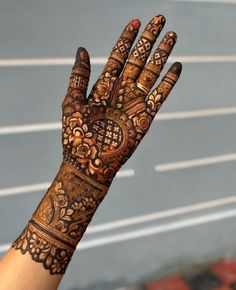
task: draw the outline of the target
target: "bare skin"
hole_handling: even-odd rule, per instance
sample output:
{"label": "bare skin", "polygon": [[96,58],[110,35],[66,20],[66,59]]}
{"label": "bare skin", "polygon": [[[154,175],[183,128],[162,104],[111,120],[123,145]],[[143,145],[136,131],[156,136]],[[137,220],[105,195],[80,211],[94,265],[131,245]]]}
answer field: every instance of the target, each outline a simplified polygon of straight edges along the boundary
{"label": "bare skin", "polygon": [[165,18],[159,14],[149,22],[135,46],[131,49],[138,32],[140,25],[139,20],[132,20],[125,28],[113,49],[102,73],[88,97],[85,97],[90,74],[90,64],[88,52],[83,48],[78,49],[74,66],[72,70],[68,91],[62,105],[62,126],[63,160],[57,175],[23,231],[4,256],[0,263],[0,290],[49,290],[57,289],[77,246],[99,205],[106,195],[114,177],[120,168],[130,157],[148,130],[155,115],[179,78],[182,67],[180,63],[174,63],[156,88],[151,91],[164,66],[177,38],[175,32],[167,32],[148,62],[152,48],[165,23]]}

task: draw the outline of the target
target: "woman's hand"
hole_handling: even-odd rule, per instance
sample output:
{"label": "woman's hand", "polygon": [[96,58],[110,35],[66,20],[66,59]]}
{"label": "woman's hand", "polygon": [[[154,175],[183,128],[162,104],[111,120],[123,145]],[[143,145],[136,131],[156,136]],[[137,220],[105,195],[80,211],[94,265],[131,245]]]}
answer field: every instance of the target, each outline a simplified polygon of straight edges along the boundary
{"label": "woman's hand", "polygon": [[90,71],[89,55],[84,48],[78,48],[75,64],[72,70],[68,91],[63,104],[63,135],[64,157],[76,168],[91,178],[102,184],[109,185],[119,168],[126,162],[148,130],[155,115],[165,100],[178,79],[181,72],[181,63],[174,63],[157,87],[148,95],[160,74],[176,41],[176,32],[167,32],[149,61],[147,62],[151,50],[165,23],[165,18],[160,15],[155,17],[149,22],[129,56],[129,52],[138,32],[140,24],[139,20],[133,20],[127,25],[113,49],[102,74],[94,86],[87,99],[86,94]]}
{"label": "woman's hand", "polygon": [[102,74],[94,86],[90,95],[86,99],[86,93],[90,72],[90,63],[87,51],[83,48],[78,49],[75,64],[72,70],[68,91],[62,105],[63,113],[63,135],[64,159],[57,175],[23,231],[6,254],[0,264],[0,289],[24,290],[28,289],[43,290],[51,290],[57,288],[76,248],[100,203],[106,195],[112,180],[122,164],[130,157],[148,130],[155,115],[177,81],[181,72],[181,63],[173,64],[158,86],[149,94],[161,72],[176,41],[176,34],[168,31],[149,61],[147,61],[153,46],[165,23],[165,17],[156,15],[149,23],[130,54],[131,47],[137,35],[140,24],[139,20],[133,20],[127,25],[113,49]]}

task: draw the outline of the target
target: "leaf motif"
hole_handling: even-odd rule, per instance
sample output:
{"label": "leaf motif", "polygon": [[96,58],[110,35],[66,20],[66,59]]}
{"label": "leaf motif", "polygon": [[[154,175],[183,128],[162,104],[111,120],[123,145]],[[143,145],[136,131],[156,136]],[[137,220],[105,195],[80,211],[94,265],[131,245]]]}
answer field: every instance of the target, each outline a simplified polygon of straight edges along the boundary
{"label": "leaf motif", "polygon": [[60,212],[60,218],[62,218],[66,213],[66,212],[65,208],[62,208]]}
{"label": "leaf motif", "polygon": [[87,132],[85,135],[85,137],[92,137],[93,136],[92,132]]}
{"label": "leaf motif", "polygon": [[89,131],[88,130],[88,128],[86,124],[84,124],[83,123],[82,128],[84,131],[85,132]]}
{"label": "leaf motif", "polygon": [[72,215],[74,212],[74,210],[70,209],[67,210],[67,215]]}
{"label": "leaf motif", "polygon": [[51,255],[54,256],[56,255],[56,247],[52,246],[51,251]]}
{"label": "leaf motif", "polygon": [[22,249],[25,251],[27,248],[27,244],[28,244],[26,239],[25,238],[22,245]]}
{"label": "leaf motif", "polygon": [[42,262],[43,259],[44,261],[47,255],[47,253],[42,252],[39,254],[39,258]]}
{"label": "leaf motif", "polygon": [[64,215],[63,220],[70,221],[71,221],[71,217],[67,216],[65,216]]}
{"label": "leaf motif", "polygon": [[46,264],[49,268],[50,267],[53,261],[52,257],[49,255],[46,260]]}

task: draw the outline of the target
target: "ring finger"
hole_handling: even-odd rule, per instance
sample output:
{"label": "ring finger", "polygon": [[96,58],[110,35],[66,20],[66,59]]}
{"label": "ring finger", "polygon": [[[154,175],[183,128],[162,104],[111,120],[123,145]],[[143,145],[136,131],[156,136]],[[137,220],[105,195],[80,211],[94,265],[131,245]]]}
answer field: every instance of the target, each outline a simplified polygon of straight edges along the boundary
{"label": "ring finger", "polygon": [[154,44],[156,40],[164,26],[165,22],[165,17],[161,15],[157,15],[159,16],[156,16],[149,22],[141,36],[139,40],[133,49],[129,57],[123,73],[122,75],[122,79],[130,79],[134,81],[136,80],[143,68],[148,58]]}
{"label": "ring finger", "polygon": [[177,36],[175,32],[170,31],[166,33],[166,34],[160,43],[158,47],[151,58],[142,71],[137,80],[137,85],[145,94],[146,95],[148,94],[158,78],[171,52],[176,42],[177,38]]}

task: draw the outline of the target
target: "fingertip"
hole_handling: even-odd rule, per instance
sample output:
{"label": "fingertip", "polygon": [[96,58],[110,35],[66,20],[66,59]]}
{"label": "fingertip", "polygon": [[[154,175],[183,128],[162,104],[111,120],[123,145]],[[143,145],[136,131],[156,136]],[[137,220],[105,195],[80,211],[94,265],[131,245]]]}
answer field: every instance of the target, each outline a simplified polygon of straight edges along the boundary
{"label": "fingertip", "polygon": [[83,47],[78,47],[76,53],[76,58],[80,58],[80,54],[83,53],[83,52],[88,54],[87,50]]}
{"label": "fingertip", "polygon": [[81,47],[80,47],[77,49],[75,61],[74,65],[77,66],[81,66],[81,65],[88,68],[90,67],[90,62],[89,55],[86,49],[87,48]]}
{"label": "fingertip", "polygon": [[166,43],[171,46],[174,46],[177,40],[177,33],[173,31],[168,31],[165,35],[163,41],[165,43]]}
{"label": "fingertip", "polygon": [[129,23],[129,25],[135,28],[135,29],[139,29],[139,28],[141,24],[140,20],[138,19],[132,19]]}
{"label": "fingertip", "polygon": [[170,71],[172,72],[178,76],[180,76],[182,69],[182,63],[178,62],[176,62],[171,66]]}
{"label": "fingertip", "polygon": [[161,15],[158,15],[154,17],[153,18],[154,23],[156,24],[162,22],[160,23],[165,24],[166,20],[165,16],[164,16],[160,14]]}
{"label": "fingertip", "polygon": [[135,35],[137,35],[138,32],[140,27],[141,23],[139,19],[132,19],[128,24],[125,29],[125,30],[134,34]]}

